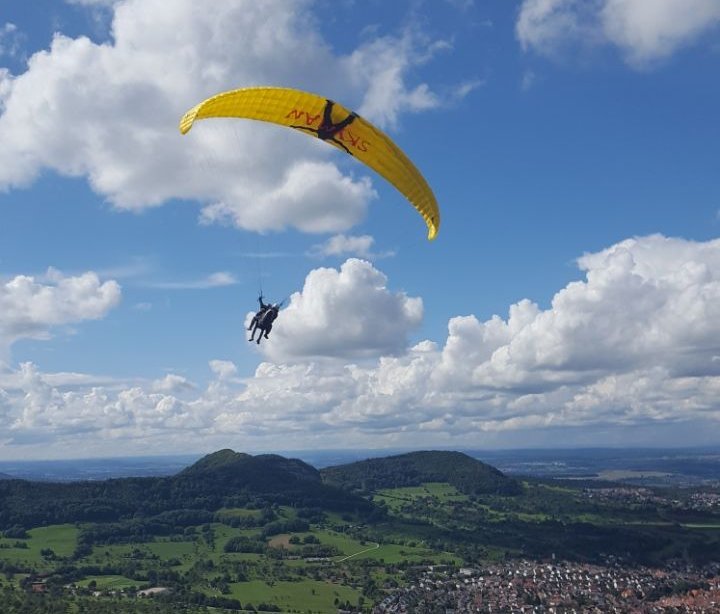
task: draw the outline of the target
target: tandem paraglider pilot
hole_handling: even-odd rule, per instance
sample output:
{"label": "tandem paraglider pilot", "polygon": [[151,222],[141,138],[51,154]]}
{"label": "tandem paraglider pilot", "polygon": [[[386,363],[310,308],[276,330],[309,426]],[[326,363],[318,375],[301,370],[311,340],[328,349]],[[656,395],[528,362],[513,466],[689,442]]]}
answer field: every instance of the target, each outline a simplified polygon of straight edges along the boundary
{"label": "tandem paraglider pilot", "polygon": [[278,303],[270,304],[264,303],[262,293],[258,298],[260,308],[252,319],[248,330],[252,331],[249,341],[254,341],[256,331],[259,331],[256,343],[259,344],[263,336],[267,339],[272,329],[273,324],[279,313],[280,306]]}

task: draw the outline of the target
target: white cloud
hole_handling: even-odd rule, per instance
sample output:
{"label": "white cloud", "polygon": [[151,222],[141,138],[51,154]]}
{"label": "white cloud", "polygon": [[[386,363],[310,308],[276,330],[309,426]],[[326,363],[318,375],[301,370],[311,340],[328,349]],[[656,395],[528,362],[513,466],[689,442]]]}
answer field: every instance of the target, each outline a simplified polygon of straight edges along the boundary
{"label": "white cloud", "polygon": [[0,27],[0,56],[18,57],[22,52],[22,48],[25,37],[18,29],[16,25],[9,22],[7,22]]}
{"label": "white cloud", "polygon": [[198,290],[229,286],[237,284],[237,280],[234,275],[228,272],[215,272],[201,279],[167,282],[157,282],[145,284],[146,286],[160,289],[183,290]]}
{"label": "white cloud", "polygon": [[517,35],[524,49],[531,48],[543,54],[558,55],[566,45],[587,45],[612,44],[620,49],[629,64],[637,68],[643,68],[671,55],[681,48],[693,44],[720,24],[720,4],[715,0],[595,0],[588,2],[577,0],[525,0],[521,8],[516,27]]}
{"label": "white cloud", "polygon": [[388,37],[376,39],[362,46],[352,53],[346,62],[346,69],[353,78],[365,84],[366,93],[363,101],[358,110],[360,114],[372,119],[381,127],[393,127],[397,125],[400,114],[406,111],[420,111],[435,108],[441,105],[441,99],[424,83],[408,90],[404,81],[405,72],[414,64],[427,61],[438,52],[450,48],[449,44],[442,41],[426,45],[424,56],[418,54],[416,49],[417,41],[413,33],[407,33],[399,40]]}
{"label": "white cloud", "polygon": [[375,193],[367,177],[342,174],[337,165],[341,161],[363,174],[365,170],[329,147],[290,131],[248,121],[214,120],[199,123],[185,138],[179,134],[177,124],[183,112],[209,95],[232,88],[260,84],[283,84],[321,92],[356,108],[383,125],[395,125],[401,114],[434,107],[440,101],[427,84],[407,85],[408,72],[444,45],[409,34],[370,41],[346,55],[335,54],[320,32],[311,0],[226,0],[209,10],[200,2],[176,0],[171,11],[163,0],[120,0],[112,4],[112,29],[108,42],[99,45],[84,37],[72,38],[57,33],[49,50],[33,54],[23,74],[0,73],[0,189],[29,185],[44,168],[71,177],[86,177],[93,189],[119,208],[136,210],[163,204],[173,198],[197,200],[205,205],[203,221],[229,223],[252,230],[275,230],[291,226],[307,232],[340,232],[360,221]]}
{"label": "white cloud", "polygon": [[521,82],[521,88],[523,91],[527,91],[531,89],[537,80],[537,76],[535,72],[530,70],[526,70],[523,74]]}
{"label": "white cloud", "polygon": [[485,86],[486,82],[484,79],[472,79],[464,82],[455,87],[452,96],[455,100],[461,100],[467,97],[472,92],[481,87]]}
{"label": "white cloud", "polygon": [[[710,359],[720,344],[720,241],[701,243],[652,236],[622,242],[606,250],[579,258],[579,265],[586,273],[587,281],[571,283],[554,296],[551,310],[541,311],[527,301],[512,307],[508,321],[489,321],[479,326],[486,332],[482,347],[491,354],[473,362],[472,381],[478,386],[543,388],[594,380],[611,373],[660,368],[675,376],[700,376],[720,374]],[[445,354],[451,368],[459,362],[452,356],[453,322]]]}
{"label": "white cloud", "polygon": [[65,0],[66,3],[73,5],[78,5],[92,7],[107,7],[116,4],[122,0]]}
{"label": "white cloud", "polygon": [[598,6],[598,2],[584,2],[580,0],[524,0],[520,10],[516,26],[516,33],[520,42],[524,49],[532,48],[542,53],[555,54],[559,47],[568,41],[590,43],[596,42],[596,11]]}
{"label": "white cloud", "polygon": [[[718,419],[714,392],[720,385],[720,299],[720,240],[703,243],[653,236],[626,240],[598,253],[582,256],[578,262],[587,279],[569,284],[555,295],[551,308],[543,310],[527,299],[511,306],[507,320],[496,316],[484,322],[471,315],[451,318],[446,341],[442,349],[427,341],[393,358],[385,356],[374,365],[336,365],[320,363],[290,367],[281,364],[261,366],[242,397],[245,408],[260,401],[270,403],[272,389],[283,389],[277,407],[316,407],[325,427],[348,425],[364,429],[434,430],[442,423],[447,434],[512,430],[532,426],[553,426],[638,423],[660,420]],[[300,339],[313,325],[302,331],[303,318],[293,322]],[[314,378],[322,382],[322,394],[312,394]],[[323,313],[323,308],[305,310],[307,314]],[[319,293],[335,297],[335,291],[323,290]],[[334,284],[318,283],[319,288],[332,288]]]}
{"label": "white cloud", "polygon": [[[254,230],[281,230],[290,225],[303,231],[316,233],[331,232],[350,227],[360,221],[365,214],[367,203],[377,196],[366,176],[357,181],[343,175],[332,163],[300,162],[291,164],[286,176],[282,178],[277,186],[255,191],[256,197],[252,198],[253,188],[238,200],[215,203],[204,208],[202,218],[205,223],[229,223],[238,227]],[[237,191],[245,190],[243,186],[238,186]]]}
{"label": "white cloud", "polygon": [[230,361],[214,360],[209,363],[212,371],[219,380],[229,380],[237,375],[237,367]]}
{"label": "white cloud", "polygon": [[57,270],[49,269],[43,281],[38,280],[31,276],[17,276],[0,285],[0,354],[8,351],[13,342],[21,338],[48,338],[53,327],[91,319],[100,319],[119,303],[121,296],[120,286],[114,280],[101,282],[96,273],[88,272],[78,276],[65,277]]}
{"label": "white cloud", "polygon": [[166,393],[168,394],[179,395],[185,392],[194,390],[197,387],[185,377],[174,374],[168,374],[163,378],[152,383],[151,387],[154,392]]}
{"label": "white cloud", "polygon": [[604,30],[609,40],[623,49],[631,63],[639,65],[669,56],[679,48],[692,43],[703,34],[720,24],[720,4],[715,0],[607,0],[601,15]]}
{"label": "white cloud", "polygon": [[447,2],[460,10],[465,11],[470,9],[475,4],[474,0],[447,0]]}
{"label": "white cloud", "polygon": [[315,269],[307,275],[302,291],[292,295],[288,307],[282,310],[273,330],[271,342],[261,345],[263,352],[277,362],[287,359],[296,360],[313,357],[372,357],[400,352],[405,349],[409,332],[421,323],[423,313],[422,300],[388,290],[386,277],[369,262],[357,259],[348,259],[339,270],[328,268]]}
{"label": "white cloud", "polygon": [[2,436],[29,451],[40,440],[69,451],[80,440],[106,453],[111,446],[140,451],[144,445],[162,451],[227,446],[229,439],[238,449],[330,448],[340,441],[344,447],[499,444],[518,441],[518,432],[549,444],[562,431],[566,443],[572,435],[587,445],[618,442],[623,438],[663,433],[663,443],[680,443],[671,434],[695,424],[709,443],[720,417],[720,240],[699,242],[651,236],[627,240],[577,260],[584,277],[559,290],[546,310],[526,299],[510,307],[507,317],[495,316],[483,321],[470,314],[451,318],[444,344],[424,341],[406,349],[406,333],[421,320],[422,302],[388,290],[385,276],[366,261],[349,260],[339,269],[318,269],[309,273],[304,287],[282,314],[265,348],[271,361],[261,363],[250,378],[241,378],[233,361],[211,361],[212,379],[205,389],[191,387],[183,377],[171,375],[155,382],[107,383],[73,374],[42,374],[31,364],[0,376],[0,410],[8,426]]}
{"label": "white cloud", "polygon": [[357,236],[340,234],[331,237],[323,243],[315,245],[309,250],[309,255],[317,257],[342,256],[350,255],[370,260],[392,256],[395,253],[391,251],[379,253],[373,253],[372,248],[375,241],[373,237],[369,235],[361,235]]}
{"label": "white cloud", "polygon": [[20,365],[21,396],[11,395],[14,419],[9,425],[7,433],[16,443],[69,439],[87,438],[88,433],[103,433],[105,438],[112,439],[123,433],[126,438],[145,431],[151,433],[156,429],[192,429],[202,427],[202,422],[197,415],[192,413],[188,405],[170,394],[146,391],[139,386],[116,391],[99,387],[76,391],[53,387],[31,362]]}
{"label": "white cloud", "polygon": [[313,246],[312,252],[321,256],[335,256],[349,254],[363,258],[367,258],[375,239],[371,235],[353,236],[349,236],[341,234],[332,236],[325,243]]}

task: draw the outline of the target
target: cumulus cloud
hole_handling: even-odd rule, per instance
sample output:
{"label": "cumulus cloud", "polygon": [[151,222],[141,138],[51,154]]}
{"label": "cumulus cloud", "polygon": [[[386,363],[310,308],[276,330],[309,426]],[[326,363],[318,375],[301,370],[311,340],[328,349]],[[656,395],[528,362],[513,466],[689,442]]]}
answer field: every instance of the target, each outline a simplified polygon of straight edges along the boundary
{"label": "cumulus cloud", "polygon": [[672,55],[679,49],[697,42],[702,36],[716,29],[720,21],[720,5],[714,0],[596,0],[590,3],[577,0],[524,0],[516,26],[517,35],[524,49],[531,48],[543,54],[555,55],[561,52],[566,45],[589,45],[610,44],[619,48],[629,63],[636,68],[641,68]]}
{"label": "cumulus cloud", "polygon": [[0,354],[6,353],[14,342],[21,338],[47,338],[52,328],[61,325],[104,317],[108,311],[119,303],[121,296],[120,286],[114,280],[101,282],[96,273],[88,272],[78,276],[64,276],[60,271],[49,269],[43,281],[31,276],[20,275],[0,284]]}
{"label": "cumulus cloud", "polygon": [[[716,419],[719,415],[713,395],[720,383],[720,240],[703,243],[653,236],[626,240],[603,251],[582,256],[577,262],[586,279],[576,281],[557,292],[549,309],[543,310],[527,298],[510,307],[507,317],[495,316],[483,322],[472,315],[452,317],[448,325],[448,336],[441,348],[428,341],[394,357],[384,356],[373,366],[315,364],[308,370],[301,367],[263,366],[249,383],[243,402],[251,404],[254,397],[270,399],[269,389],[283,387],[283,405],[296,406],[311,393],[313,377],[321,379],[324,402],[315,397],[309,405],[326,408],[321,412],[328,424],[354,424],[369,428],[437,429],[457,435],[467,431],[496,431],[545,426],[639,423],[650,420]],[[334,397],[327,392],[330,381],[338,383]]]}
{"label": "cumulus cloud", "polygon": [[313,357],[344,357],[364,358],[400,352],[405,349],[409,333],[421,323],[423,314],[422,299],[408,296],[401,292],[391,292],[387,287],[387,277],[367,261],[352,258],[347,260],[339,269],[321,268],[311,271],[307,276],[302,291],[292,295],[288,307],[282,310],[273,330],[272,343],[261,345],[262,351],[274,361],[297,360]]}
{"label": "cumulus cloud", "polygon": [[154,392],[158,392],[178,395],[195,389],[197,387],[185,377],[174,374],[167,374],[163,379],[156,380],[152,383],[151,387]]}
{"label": "cumulus cloud", "polygon": [[[203,208],[201,221],[205,223],[224,223],[252,230],[281,230],[288,226],[293,226],[303,231],[313,233],[332,232],[349,227],[359,222],[365,214],[367,203],[377,196],[369,180],[366,176],[356,181],[344,175],[332,163],[300,162],[291,164],[285,176],[281,178],[278,185],[265,190],[251,191],[238,200],[218,202]],[[241,185],[237,191],[245,190]],[[256,198],[250,198],[255,192]]]}
{"label": "cumulus cloud", "polygon": [[209,365],[212,371],[219,380],[229,380],[237,375],[237,367],[230,361],[214,360],[209,362]]}
{"label": "cumulus cloud", "polygon": [[[543,311],[527,300],[512,307],[507,322],[496,318],[486,322],[452,320],[444,357],[450,371],[455,369],[463,352],[454,353],[455,344],[473,339],[473,346],[480,354],[468,376],[476,386],[513,388],[517,386],[541,389],[592,381],[612,373],[659,367],[672,376],[717,376],[720,371],[711,359],[720,346],[720,308],[717,301],[720,296],[720,241],[701,243],[652,236],[622,242],[598,253],[585,255],[577,261],[586,274],[586,280],[571,283],[554,296],[551,309]],[[463,324],[472,330],[462,332]]]}
{"label": "cumulus cloud", "polygon": [[18,373],[18,386],[20,394],[11,392],[8,396],[13,418],[9,423],[5,435],[15,444],[25,444],[44,441],[61,441],[67,438],[76,442],[94,433],[102,433],[106,439],[114,439],[122,434],[126,437],[142,436],[143,431],[150,433],[158,429],[190,429],[202,427],[202,423],[197,414],[193,414],[187,404],[167,392],[153,392],[138,386],[117,390],[101,387],[97,387],[81,390],[70,390],[54,386],[48,380],[32,363],[23,363]]}
{"label": "cumulus cloud", "polygon": [[[422,111],[441,102],[425,83],[408,84],[409,72],[443,46],[411,32],[367,41],[346,55],[333,52],[313,18],[313,0],[226,0],[209,11],[199,2],[176,0],[170,12],[164,0],[76,0],[84,4],[109,7],[113,14],[109,40],[99,45],[83,36],[75,38],[56,33],[49,49],[33,54],[23,74],[0,73],[0,190],[29,184],[46,168],[62,175],[87,178],[93,189],[119,208],[136,210],[160,205],[174,198],[197,200],[204,204],[202,219],[206,222],[222,222],[253,230],[275,230],[291,226],[307,232],[341,232],[361,220],[375,193],[362,168],[330,148],[291,131],[245,121],[217,120],[202,122],[183,138],[176,127],[180,116],[197,102],[219,91],[258,84],[282,84],[323,92],[356,108],[385,127],[395,125],[402,113]],[[339,164],[348,164],[358,175],[341,172]]]}
{"label": "cumulus cloud", "polygon": [[[577,259],[583,277],[558,290],[547,310],[527,299],[510,306],[507,314],[482,320],[473,315],[456,315],[449,320],[447,338],[441,343],[426,340],[407,348],[406,335],[422,316],[421,300],[388,291],[386,277],[368,262],[350,259],[339,269],[313,270],[277,323],[269,341],[261,345],[269,360],[260,364],[251,377],[240,377],[235,363],[223,359],[210,362],[212,377],[206,388],[192,388],[184,378],[173,374],[158,381],[112,385],[75,376],[43,374],[30,364],[0,378],[0,410],[8,426],[4,435],[17,445],[47,440],[67,445],[81,437],[126,445],[192,446],[232,445],[267,449],[346,446],[478,445],[482,442],[507,443],[518,433],[550,437],[564,429],[564,441],[574,434],[586,444],[611,443],[630,433],[672,432],[692,424],[708,433],[716,432],[720,410],[720,241],[696,242],[656,235],[630,239]],[[395,325],[375,334],[385,317]],[[614,439],[592,440],[599,430]]]}

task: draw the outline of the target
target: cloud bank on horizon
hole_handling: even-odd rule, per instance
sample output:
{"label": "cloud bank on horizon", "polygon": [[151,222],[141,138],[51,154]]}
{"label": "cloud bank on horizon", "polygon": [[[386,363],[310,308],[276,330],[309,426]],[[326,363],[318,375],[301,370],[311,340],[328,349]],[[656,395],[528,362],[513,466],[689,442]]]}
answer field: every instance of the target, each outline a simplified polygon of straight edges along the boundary
{"label": "cloud bank on horizon", "polygon": [[[332,48],[311,16],[311,0],[225,1],[209,12],[196,2],[177,0],[171,12],[161,0],[72,0],[76,4],[112,12],[111,39],[102,43],[56,34],[49,49],[34,53],[21,75],[0,68],[0,190],[25,190],[45,171],[86,180],[95,192],[121,211],[141,211],[180,199],[200,202],[200,223],[222,223],[253,231],[292,229],[307,233],[334,233],[310,251],[317,256],[349,257],[338,266],[311,269],[275,326],[271,342],[257,347],[259,364],[251,376],[242,376],[234,362],[209,357],[211,380],[203,386],[174,371],[159,379],[123,379],[76,373],[46,373],[33,362],[11,363],[12,346],[27,339],[45,340],[64,327],[106,317],[122,300],[119,282],[92,271],[70,276],[51,269],[45,276],[17,275],[0,282],[0,445],[36,451],[51,442],[59,455],[72,453],[81,441],[85,454],[105,454],[109,445],[128,452],[169,451],[224,445],[228,439],[252,449],[397,445],[405,441],[472,445],[503,433],[577,428],[720,422],[720,240],[692,241],[657,234],[626,239],[576,260],[583,277],[557,289],[547,309],[527,298],[510,305],[506,313],[483,321],[469,311],[449,318],[445,340],[411,340],[423,323],[426,298],[395,289],[398,282],[371,262],[391,252],[374,252],[373,236],[343,234],[361,221],[376,194],[372,180],[305,137],[246,122],[233,123],[230,142],[223,133],[228,129],[206,126],[182,138],[175,127],[183,112],[201,99],[232,84],[281,83],[322,92],[347,102],[383,127],[396,127],[403,113],[419,113],[451,103],[428,83],[412,81],[412,70],[451,47],[445,40],[430,40],[411,27],[396,36],[371,37],[342,54]],[[720,7],[711,0],[604,0],[586,4],[575,0],[524,0],[514,30],[522,48],[555,58],[568,45],[615,46],[632,68],[648,69],[683,47],[695,44],[720,24]],[[221,271],[199,281],[165,283],[175,289],[220,287],[237,283],[231,273]],[[153,23],[153,37],[146,36],[146,23]],[[237,145],[252,141],[252,150]]]}
{"label": "cloud bank on horizon", "polygon": [[[256,447],[298,444],[297,436],[327,445],[327,437],[340,437],[350,444],[397,444],[404,437],[471,444],[479,434],[532,429],[695,421],[718,423],[720,416],[716,401],[720,388],[720,240],[697,242],[654,235],[626,240],[577,260],[585,278],[568,284],[554,295],[550,308],[544,309],[527,299],[510,306],[508,316],[481,321],[471,314],[451,318],[443,345],[428,340],[409,346],[406,335],[422,318],[422,299],[388,291],[386,277],[369,262],[352,258],[336,269],[317,269],[309,273],[302,291],[295,294],[270,343],[261,347],[265,357],[251,378],[241,378],[231,361],[212,361],[213,379],[204,390],[178,374],[128,387],[110,383],[83,387],[72,374],[45,375],[30,363],[0,377],[6,445],[54,440],[70,448],[89,433],[130,446],[165,445],[168,450],[199,440],[219,443],[232,436]],[[108,307],[98,298],[86,318]],[[84,293],[97,293],[95,281]],[[30,302],[38,292],[23,294]]]}

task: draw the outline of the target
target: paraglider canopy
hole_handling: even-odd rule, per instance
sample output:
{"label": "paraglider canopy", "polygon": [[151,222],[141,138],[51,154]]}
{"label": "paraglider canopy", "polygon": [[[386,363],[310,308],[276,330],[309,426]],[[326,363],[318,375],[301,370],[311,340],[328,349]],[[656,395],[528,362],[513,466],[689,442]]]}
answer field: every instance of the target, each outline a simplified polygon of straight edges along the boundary
{"label": "paraglider canopy", "polygon": [[384,177],[404,195],[423,217],[428,228],[428,240],[436,237],[440,223],[439,209],[434,195],[427,182],[412,162],[388,136],[363,118],[330,100],[312,93],[287,88],[271,87],[252,87],[223,92],[205,100],[188,111],[180,121],[180,131],[185,135],[197,119],[228,117],[252,119],[274,123],[298,130],[321,139],[355,157]]}

